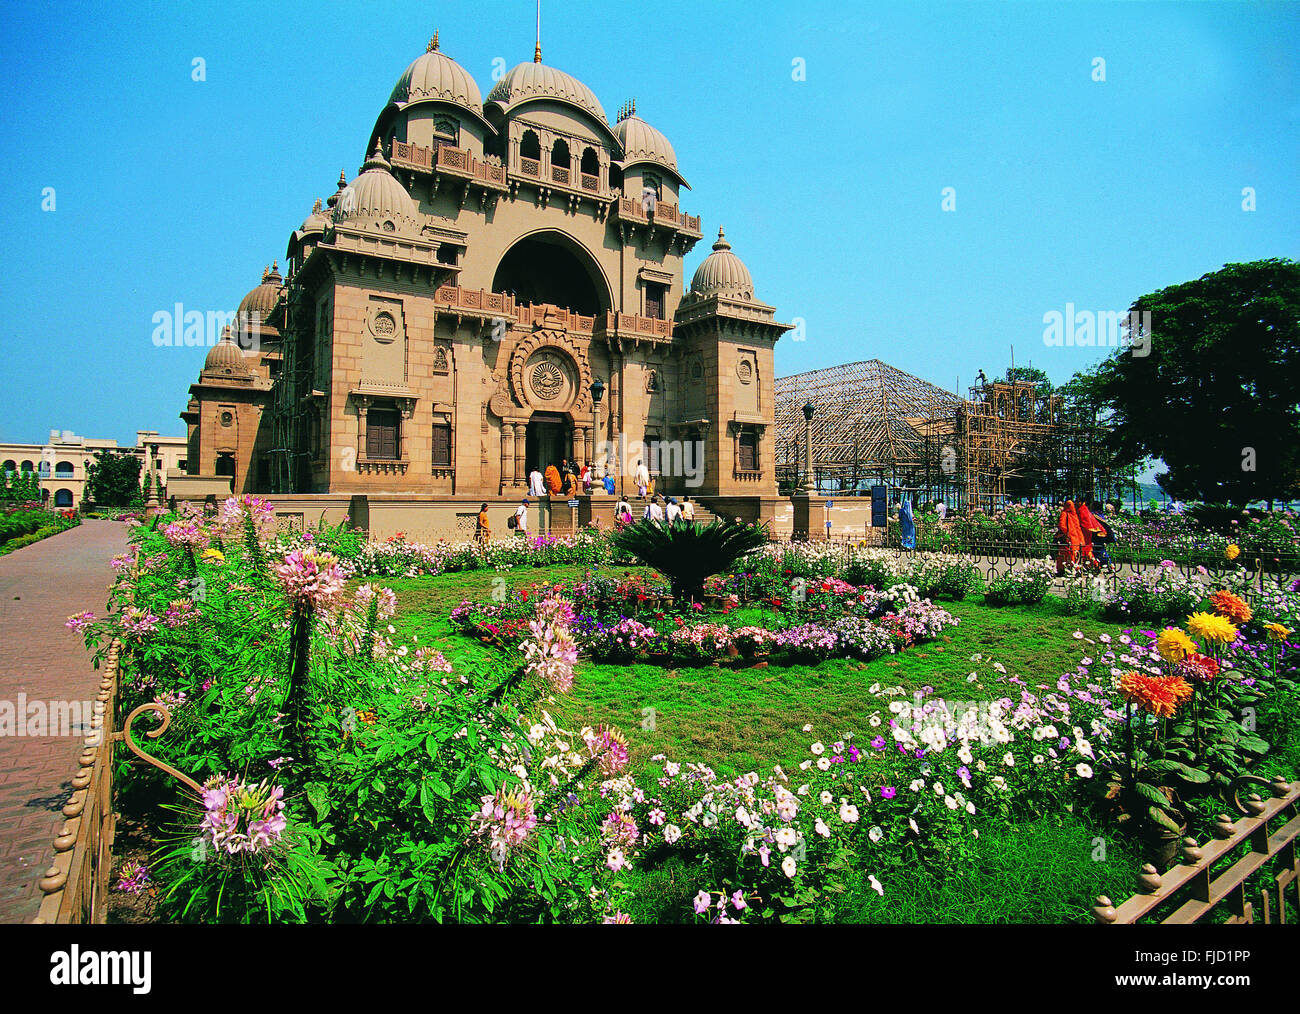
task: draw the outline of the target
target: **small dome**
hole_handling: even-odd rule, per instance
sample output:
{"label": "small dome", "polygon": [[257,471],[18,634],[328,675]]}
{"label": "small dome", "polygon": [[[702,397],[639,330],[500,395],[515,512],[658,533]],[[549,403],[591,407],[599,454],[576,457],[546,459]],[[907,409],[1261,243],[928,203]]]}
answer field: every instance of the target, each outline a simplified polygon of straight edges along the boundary
{"label": "small dome", "polygon": [[324,212],[320,198],[315,201],[311,212],[297,231],[299,236],[318,233],[323,233],[328,226],[329,221]]}
{"label": "small dome", "polygon": [[372,224],[386,232],[416,229],[419,221],[417,206],[405,188],[390,172],[390,165],[377,144],[374,152],[363,166],[360,174],[351,183],[340,190],[333,208],[333,221],[337,223],[348,222],[355,225]]}
{"label": "small dome", "polygon": [[665,135],[649,124],[635,115],[630,115],[615,124],[614,132],[624,152],[624,166],[645,162],[650,162],[669,168],[676,174],[678,170],[675,152]]}
{"label": "small dome", "polygon": [[220,341],[210,349],[205,360],[203,372],[234,373],[244,374],[248,372],[244,364],[242,350],[232,341],[230,327],[226,326],[223,331]]}
{"label": "small dome", "polygon": [[567,73],[536,62],[518,64],[496,83],[486,99],[490,103],[495,102],[504,110],[522,101],[538,98],[551,98],[583,109],[604,124],[608,122],[604,109],[590,88]]}
{"label": "small dome", "polygon": [[713,252],[704,259],[695,271],[691,285],[691,292],[699,296],[720,295],[746,299],[754,299],[754,286],[750,273],[740,258],[731,252],[731,248],[720,227],[718,239],[712,246]]}
{"label": "small dome", "polygon": [[482,117],[482,100],[478,86],[468,72],[457,63],[439,51],[436,33],[426,52],[411,63],[399,79],[390,96],[389,103],[401,105],[424,100],[440,100],[462,106]]}
{"label": "small dome", "polygon": [[283,279],[278,271],[278,262],[274,262],[272,266],[264,269],[261,283],[245,296],[238,307],[241,316],[246,313],[255,313],[260,324],[275,306],[283,289]]}

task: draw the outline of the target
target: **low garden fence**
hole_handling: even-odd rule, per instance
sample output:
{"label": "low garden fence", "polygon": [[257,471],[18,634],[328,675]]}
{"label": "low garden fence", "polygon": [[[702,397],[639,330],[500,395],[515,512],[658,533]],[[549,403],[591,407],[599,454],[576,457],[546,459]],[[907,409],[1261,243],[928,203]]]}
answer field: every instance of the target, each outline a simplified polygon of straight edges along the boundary
{"label": "low garden fence", "polygon": [[115,643],[108,649],[91,717],[91,730],[78,757],[78,769],[71,781],[73,793],[62,809],[65,823],[53,842],[53,860],[38,883],[43,896],[35,923],[101,923],[106,921],[115,829],[112,774],[114,742],[121,737],[115,726],[115,706],[119,667],[119,649]]}
{"label": "low garden fence", "polygon": [[[1225,923],[1286,923],[1288,903],[1300,913],[1300,853],[1296,850],[1300,829],[1300,780],[1290,783],[1279,777],[1270,782],[1250,774],[1236,780],[1231,797],[1242,817],[1234,822],[1226,813],[1217,818],[1212,840],[1201,846],[1191,837],[1184,839],[1181,863],[1161,873],[1149,863],[1138,873],[1138,893],[1116,906],[1105,895],[1098,898],[1092,912],[1098,924],[1134,924],[1145,918],[1164,924],[1188,924],[1203,921],[1218,909],[1228,913]],[[1249,782],[1267,786],[1271,797],[1267,801],[1252,793],[1243,804],[1238,795]]]}

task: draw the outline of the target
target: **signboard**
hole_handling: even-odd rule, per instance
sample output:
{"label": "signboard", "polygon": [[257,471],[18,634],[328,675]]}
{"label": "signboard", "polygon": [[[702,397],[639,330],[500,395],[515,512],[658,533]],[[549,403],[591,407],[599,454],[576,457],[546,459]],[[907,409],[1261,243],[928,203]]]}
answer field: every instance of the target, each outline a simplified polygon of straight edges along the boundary
{"label": "signboard", "polygon": [[578,508],[580,501],[577,499],[571,499],[567,501],[568,506],[572,508]]}
{"label": "signboard", "polygon": [[887,487],[883,485],[873,485],[871,489],[871,527],[878,527],[882,528],[887,526]]}

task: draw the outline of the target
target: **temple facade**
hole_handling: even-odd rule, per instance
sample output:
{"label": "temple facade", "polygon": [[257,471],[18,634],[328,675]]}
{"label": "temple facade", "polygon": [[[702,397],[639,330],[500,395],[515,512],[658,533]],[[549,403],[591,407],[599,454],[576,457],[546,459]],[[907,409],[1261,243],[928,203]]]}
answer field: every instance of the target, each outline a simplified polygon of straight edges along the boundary
{"label": "temple facade", "polygon": [[345,176],[290,237],[283,277],[275,265],[244,300],[236,333],[212,348],[183,415],[189,426],[188,468],[195,474],[229,476],[236,492],[418,495],[477,499],[523,494],[529,471],[566,458],[612,475],[629,491],[638,461],[658,475],[656,490],[727,498],[776,496],[773,345],[790,326],[778,322],[722,231],[687,286],[683,258],[703,237],[700,218],[682,211],[681,196],[689,188],[669,140],[626,105],[611,127],[598,97],[577,79],[534,58],[505,73],[483,100],[472,75],[441,51],[437,38],[400,76],[366,141],[366,159],[352,180]]}

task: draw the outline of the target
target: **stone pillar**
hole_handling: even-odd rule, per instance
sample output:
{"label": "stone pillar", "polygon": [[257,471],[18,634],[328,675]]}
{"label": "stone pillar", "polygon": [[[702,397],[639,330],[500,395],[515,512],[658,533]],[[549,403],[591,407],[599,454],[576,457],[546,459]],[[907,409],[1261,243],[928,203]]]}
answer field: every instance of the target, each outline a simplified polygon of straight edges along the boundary
{"label": "stone pillar", "polygon": [[500,426],[500,488],[503,490],[511,485],[515,469],[514,454],[513,424],[502,420]]}
{"label": "stone pillar", "polygon": [[526,423],[515,423],[514,428],[515,452],[515,465],[514,476],[516,485],[525,485],[527,481],[526,472]]}
{"label": "stone pillar", "polygon": [[414,412],[414,403],[410,400],[402,400],[399,404],[401,422],[399,433],[399,445],[398,450],[399,460],[407,462],[409,467],[410,457],[409,453],[410,449],[409,433]]}
{"label": "stone pillar", "polygon": [[358,410],[357,459],[361,460],[366,456],[367,444],[367,433],[368,411],[370,399],[366,397],[357,397]]}

